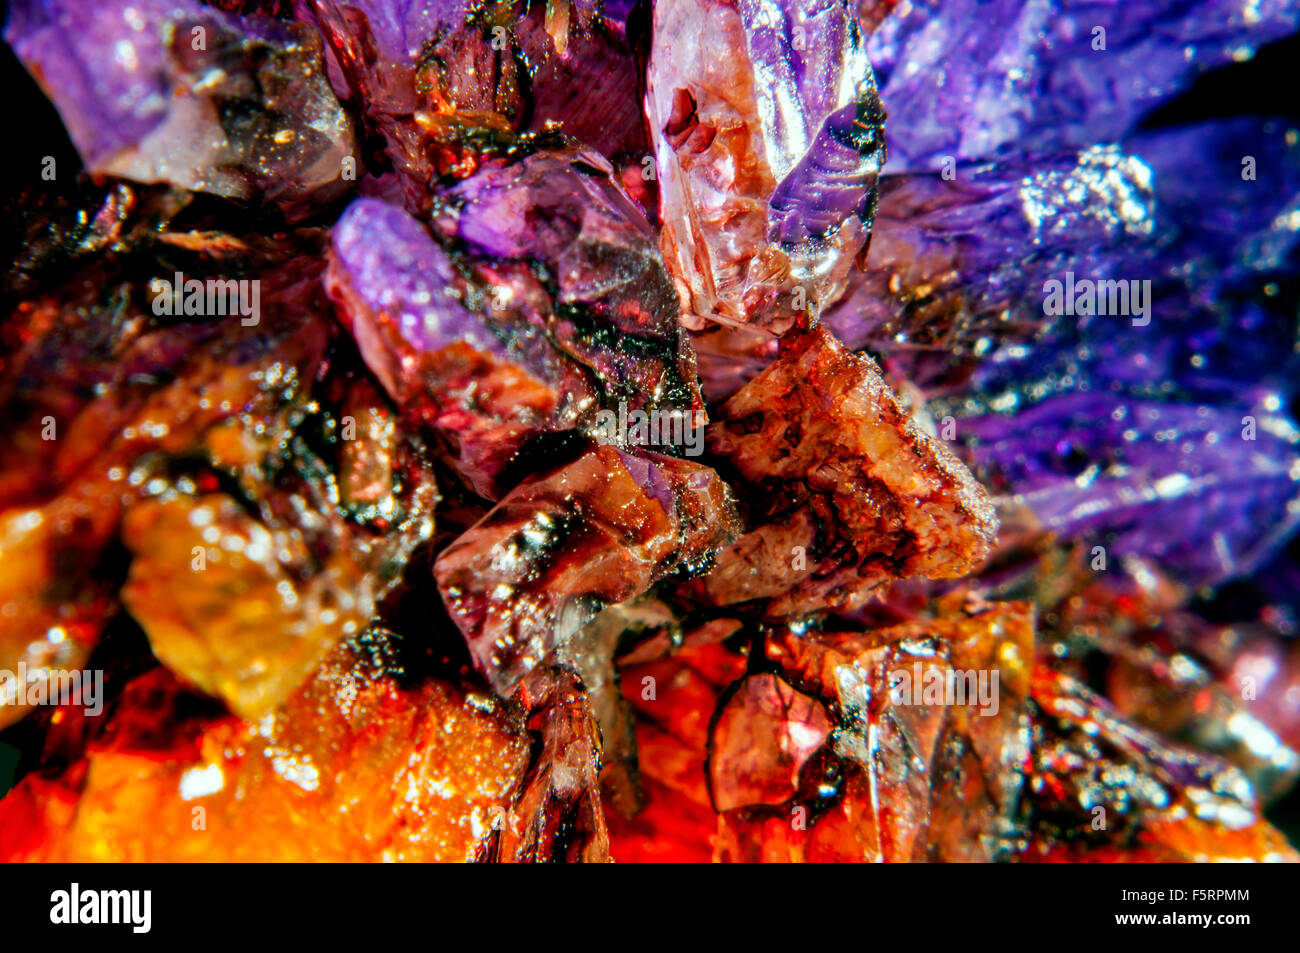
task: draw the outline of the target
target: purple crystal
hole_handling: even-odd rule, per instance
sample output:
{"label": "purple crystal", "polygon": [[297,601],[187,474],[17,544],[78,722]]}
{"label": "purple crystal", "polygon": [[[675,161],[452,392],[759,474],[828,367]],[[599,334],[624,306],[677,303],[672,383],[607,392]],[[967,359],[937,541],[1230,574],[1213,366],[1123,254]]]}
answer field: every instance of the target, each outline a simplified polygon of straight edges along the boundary
{"label": "purple crystal", "polygon": [[478,254],[510,259],[531,260],[545,264],[558,287],[558,303],[580,303],[598,312],[604,320],[625,330],[676,342],[678,302],[652,231],[639,209],[612,180],[613,169],[602,157],[585,150],[560,153],[536,153],[508,166],[490,166],[446,192],[445,213],[434,224]]}
{"label": "purple crystal", "polygon": [[620,15],[607,4],[602,19],[593,19],[595,4],[580,3],[578,20],[570,25],[562,53],[546,29],[545,6],[539,4],[516,21],[513,30],[520,52],[532,67],[529,80],[533,114],[528,128],[538,132],[552,123],[559,123],[563,132],[611,159],[626,159],[630,174],[640,177],[650,167],[641,163],[653,153],[647,140],[642,98],[644,82],[642,72],[624,31],[625,11]]}
{"label": "purple crystal", "polygon": [[877,130],[883,121],[882,113],[851,104],[828,116],[813,143],[798,164],[778,186],[771,199],[769,239],[786,246],[824,240],[851,218],[870,224],[875,208],[875,193],[863,185],[873,179],[879,170],[880,147]]}
{"label": "purple crystal", "polygon": [[[20,0],[12,6],[4,36],[19,57],[44,85],[47,93],[59,105],[65,126],[87,165],[93,168],[111,160],[116,153],[137,143],[162,124],[168,115],[170,82],[164,37],[168,22],[196,15],[203,7],[187,0],[145,0],[141,3],[79,3],[74,0]],[[97,54],[102,49],[114,50],[116,54],[101,61]]]}
{"label": "purple crystal", "polygon": [[1265,43],[1284,37],[1300,26],[1300,9],[1286,0],[1182,2],[1142,0],[1080,5],[1060,0],[1030,3],[1019,0],[918,0],[897,6],[869,39],[867,46],[890,119],[890,172],[937,168],[946,156],[961,159],[991,158],[1012,150],[1029,154],[1115,142],[1131,130],[1145,112],[1186,87],[1202,71],[1243,58]]}
{"label": "purple crystal", "polygon": [[[1128,229],[1124,241],[1101,248],[1089,259],[1088,231],[1073,221],[1066,238],[1078,233],[1083,239],[1068,259],[1036,277],[1063,279],[1068,266],[1080,278],[1117,278],[1151,282],[1150,323],[1139,328],[1126,318],[1103,315],[1058,317],[1032,345],[992,351],[974,375],[981,403],[1004,401],[1017,392],[1034,399],[1083,387],[1108,388],[1111,384],[1164,399],[1173,388],[1183,399],[1258,401],[1290,389],[1296,368],[1292,323],[1283,298],[1259,292],[1271,283],[1285,283],[1293,270],[1299,232],[1293,212],[1300,200],[1300,145],[1289,140],[1285,121],[1245,118],[1233,121],[1154,130],[1130,138],[1122,148],[1149,169],[1152,231],[1147,236]],[[1042,285],[1030,291],[1009,313],[1011,327],[1041,312]],[[920,270],[918,285],[943,278],[942,259]],[[887,249],[892,220],[881,212],[876,250]],[[978,301],[978,272],[955,282]],[[869,315],[872,302],[861,302],[860,313]],[[846,310],[842,319],[853,323],[854,315]],[[992,342],[1004,337],[993,327]]]}
{"label": "purple crystal", "polygon": [[825,323],[852,348],[866,347],[885,357],[892,370],[925,387],[940,387],[954,368],[971,367],[979,356],[1002,345],[1029,341],[1053,323],[1043,308],[1042,284],[1070,269],[1094,279],[1119,278],[1131,258],[1152,241],[1154,210],[1150,171],[1141,160],[1112,147],[1021,162],[1010,161],[953,167],[952,172],[885,176],[874,227],[871,254],[863,271],[855,276],[848,295],[824,315]]}
{"label": "purple crystal", "polygon": [[309,0],[317,9],[329,11],[332,15],[355,22],[364,17],[374,46],[371,62],[380,69],[400,71],[412,69],[424,50],[425,44],[439,33],[465,21],[474,7],[472,0]]}
{"label": "purple crystal", "polygon": [[1105,544],[1111,557],[1135,554],[1156,558],[1160,565],[1194,585],[1214,583],[1250,570],[1300,524],[1300,436],[1288,422],[1264,410],[1134,400],[1107,393],[1081,393],[1054,398],[1014,416],[962,420],[962,435],[973,443],[973,460],[991,477],[994,490],[1007,488],[1032,508],[1045,527],[1066,539],[1084,538]]}
{"label": "purple crystal", "polygon": [[[417,352],[435,351],[459,341],[493,355],[504,356],[507,350],[498,337],[490,333],[483,319],[465,308],[454,286],[457,276],[448,256],[419,222],[401,209],[376,199],[360,199],[350,205],[331,232],[335,267],[346,274],[349,285],[370,314],[391,314],[403,339]],[[406,396],[398,371],[377,348],[377,339],[360,326],[355,331],[365,359],[391,394],[400,399]]]}
{"label": "purple crystal", "polygon": [[[524,445],[542,433],[573,428],[595,412],[595,399],[585,374],[555,349],[539,328],[508,308],[491,308],[494,296],[458,272],[448,256],[420,223],[400,208],[374,199],[360,199],[351,205],[334,230],[327,285],[345,322],[351,329],[366,362],[396,401],[453,445],[453,461],[480,495],[495,499],[503,490],[497,479]],[[466,298],[474,301],[475,311],[463,304]]]}

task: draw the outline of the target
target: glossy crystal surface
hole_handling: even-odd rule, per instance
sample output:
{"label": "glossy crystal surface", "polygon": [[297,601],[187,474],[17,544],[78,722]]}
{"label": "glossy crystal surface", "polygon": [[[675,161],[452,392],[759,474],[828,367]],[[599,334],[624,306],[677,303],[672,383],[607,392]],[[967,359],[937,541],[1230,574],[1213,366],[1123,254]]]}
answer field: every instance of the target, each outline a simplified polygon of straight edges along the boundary
{"label": "glossy crystal surface", "polygon": [[464,2],[460,0],[19,0],[4,35],[69,138],[26,162],[11,201],[16,247],[0,293],[0,666],[2,745],[18,750],[15,783],[0,796],[0,860],[1082,862],[1300,859],[1270,817],[1300,779],[1297,356],[1300,131],[1264,92],[1226,118],[1200,100],[1300,23],[1293,3],[743,0]]}

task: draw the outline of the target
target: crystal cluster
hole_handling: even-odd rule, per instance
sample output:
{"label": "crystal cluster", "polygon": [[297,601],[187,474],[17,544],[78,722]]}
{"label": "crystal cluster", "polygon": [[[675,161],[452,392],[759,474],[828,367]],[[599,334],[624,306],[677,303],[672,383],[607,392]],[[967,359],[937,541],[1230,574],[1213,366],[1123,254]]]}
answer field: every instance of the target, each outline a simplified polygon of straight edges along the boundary
{"label": "crystal cluster", "polygon": [[[1285,548],[1300,518],[1300,433],[1293,424],[1300,133],[1267,116],[1163,126],[1149,116],[1205,74],[1297,29],[1300,13],[1287,3],[860,2],[841,0],[16,0],[4,36],[62,120],[82,168],[32,177],[14,203],[22,247],[4,280],[0,338],[0,673],[0,747],[19,754],[16,782],[0,802],[0,858],[11,860],[1137,861],[1300,860],[1263,811],[1300,777],[1300,656],[1294,648],[1300,574]],[[1253,585],[1252,611],[1224,619],[1219,584]],[[99,701],[65,691],[81,672],[103,678]]]}

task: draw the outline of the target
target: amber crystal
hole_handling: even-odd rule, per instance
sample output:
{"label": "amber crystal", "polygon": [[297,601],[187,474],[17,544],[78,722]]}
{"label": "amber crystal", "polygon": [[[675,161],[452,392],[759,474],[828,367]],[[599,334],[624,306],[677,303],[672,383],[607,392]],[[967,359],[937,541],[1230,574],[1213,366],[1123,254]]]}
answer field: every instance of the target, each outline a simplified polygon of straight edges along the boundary
{"label": "amber crystal", "polygon": [[[529,754],[524,727],[487,694],[468,692],[446,681],[430,681],[415,689],[401,688],[383,633],[377,631],[338,647],[294,696],[253,723],[208,710],[163,670],[144,675],[125,686],[120,708],[79,761],[57,782],[32,775],[0,805],[0,850],[11,860],[90,861],[393,861],[472,860],[521,787]],[[75,730],[59,725],[56,734]]]}

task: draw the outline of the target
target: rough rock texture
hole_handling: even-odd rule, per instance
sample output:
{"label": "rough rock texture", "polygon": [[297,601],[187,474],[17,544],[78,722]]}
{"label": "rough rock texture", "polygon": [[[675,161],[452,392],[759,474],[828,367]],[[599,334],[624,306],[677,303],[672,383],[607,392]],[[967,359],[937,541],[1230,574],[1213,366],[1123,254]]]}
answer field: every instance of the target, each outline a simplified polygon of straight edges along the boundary
{"label": "rough rock texture", "polygon": [[689,595],[716,606],[764,599],[769,617],[859,607],[881,583],[906,576],[955,577],[972,571],[987,554],[997,526],[987,495],[962,464],[939,441],[924,433],[900,406],[873,360],[849,351],[820,328],[794,341],[783,356],[726,402],[709,431],[709,450],[725,458],[754,490],[744,537],[720,553],[714,571],[686,588]]}

